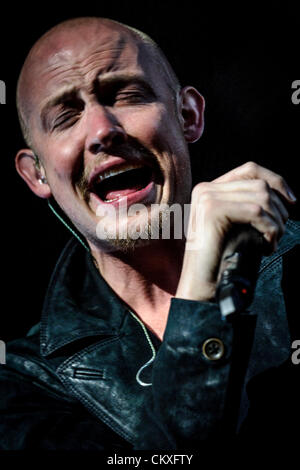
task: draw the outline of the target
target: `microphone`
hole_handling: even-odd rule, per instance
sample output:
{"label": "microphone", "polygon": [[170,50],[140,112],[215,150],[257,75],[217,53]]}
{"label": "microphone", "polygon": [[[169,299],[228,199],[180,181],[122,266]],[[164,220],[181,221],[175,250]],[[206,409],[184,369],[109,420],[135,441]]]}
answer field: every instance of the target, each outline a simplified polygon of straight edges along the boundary
{"label": "microphone", "polygon": [[231,319],[233,315],[243,312],[252,302],[261,261],[266,243],[262,235],[250,225],[246,224],[234,224],[226,237],[224,244],[225,246],[219,269],[216,293],[216,299],[219,304],[220,311],[223,319]]}

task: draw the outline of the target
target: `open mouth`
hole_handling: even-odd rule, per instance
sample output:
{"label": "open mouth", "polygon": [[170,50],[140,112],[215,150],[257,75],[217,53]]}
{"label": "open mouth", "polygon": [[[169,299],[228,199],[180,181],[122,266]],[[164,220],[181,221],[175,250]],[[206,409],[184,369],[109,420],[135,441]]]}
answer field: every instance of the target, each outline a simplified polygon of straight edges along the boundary
{"label": "open mouth", "polygon": [[94,181],[91,191],[99,197],[103,202],[110,203],[118,200],[122,198],[142,191],[152,183],[154,183],[154,172],[151,167],[138,164],[122,164],[124,165],[109,169],[103,173],[98,175]]}

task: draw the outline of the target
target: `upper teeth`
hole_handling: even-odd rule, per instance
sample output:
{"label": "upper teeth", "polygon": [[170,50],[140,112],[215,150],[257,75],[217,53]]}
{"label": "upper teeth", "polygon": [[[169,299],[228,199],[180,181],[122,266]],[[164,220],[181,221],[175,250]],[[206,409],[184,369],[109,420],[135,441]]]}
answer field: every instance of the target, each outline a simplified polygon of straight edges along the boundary
{"label": "upper teeth", "polygon": [[98,175],[98,182],[100,182],[110,177],[115,176],[130,170],[138,168],[142,168],[144,166],[140,163],[133,163],[131,164],[125,164],[116,168],[113,168],[109,169]]}

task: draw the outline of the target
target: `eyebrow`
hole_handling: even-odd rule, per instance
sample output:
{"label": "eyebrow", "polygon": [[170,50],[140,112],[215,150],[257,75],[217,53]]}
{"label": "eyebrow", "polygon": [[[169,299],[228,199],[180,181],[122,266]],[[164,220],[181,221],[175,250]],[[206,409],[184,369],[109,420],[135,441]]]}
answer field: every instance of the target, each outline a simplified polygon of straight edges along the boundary
{"label": "eyebrow", "polygon": [[[148,90],[153,92],[153,90],[145,78],[143,74],[134,72],[133,73],[115,72],[108,72],[100,76],[98,75],[92,82],[91,91],[95,93],[95,89],[99,89],[108,85],[113,85],[117,83],[135,83],[139,84],[143,86]],[[48,112],[55,107],[71,99],[74,99],[78,94],[80,90],[79,86],[70,85],[66,85],[57,93],[50,97],[42,108],[40,115],[42,122],[45,128],[46,119]]]}

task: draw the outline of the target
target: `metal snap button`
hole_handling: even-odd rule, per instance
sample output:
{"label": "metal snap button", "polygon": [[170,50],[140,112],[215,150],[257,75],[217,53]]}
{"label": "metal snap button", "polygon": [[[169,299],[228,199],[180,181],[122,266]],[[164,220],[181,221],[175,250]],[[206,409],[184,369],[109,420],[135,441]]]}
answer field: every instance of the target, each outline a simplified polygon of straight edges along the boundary
{"label": "metal snap button", "polygon": [[223,357],[225,350],[223,342],[220,339],[216,338],[209,338],[203,343],[202,350],[203,354],[208,360],[212,360],[213,361],[221,359]]}

